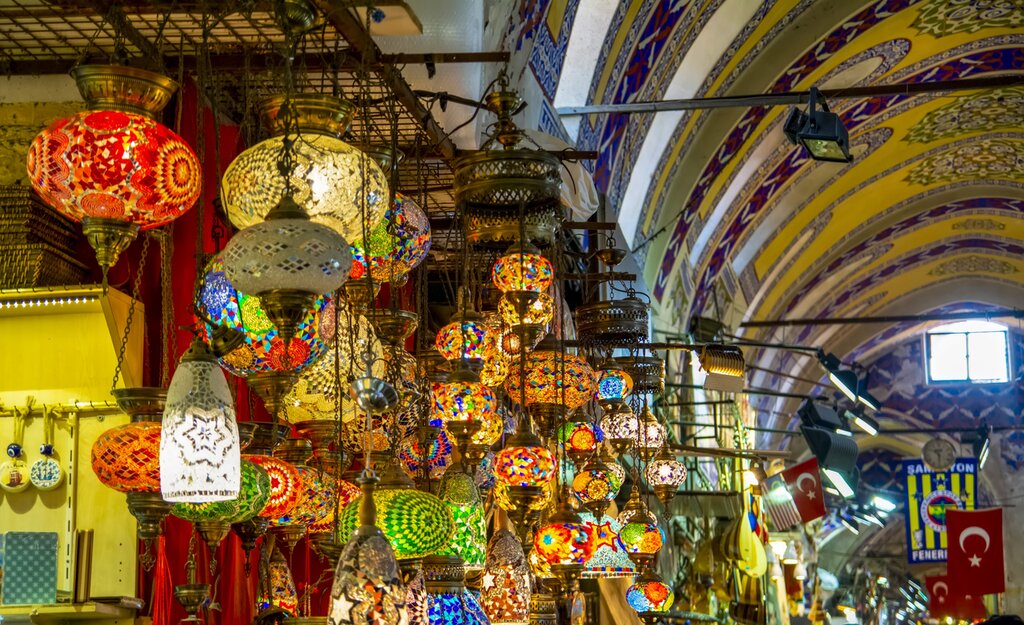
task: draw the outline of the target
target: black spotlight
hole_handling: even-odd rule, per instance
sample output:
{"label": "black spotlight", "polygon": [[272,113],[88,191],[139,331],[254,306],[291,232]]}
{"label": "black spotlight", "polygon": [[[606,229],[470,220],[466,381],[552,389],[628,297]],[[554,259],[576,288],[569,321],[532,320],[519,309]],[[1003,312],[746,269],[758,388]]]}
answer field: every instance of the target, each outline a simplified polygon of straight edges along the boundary
{"label": "black spotlight", "polygon": [[810,88],[808,111],[804,112],[796,108],[792,108],[784,126],[784,133],[791,143],[804,146],[814,160],[848,163],[853,160],[849,150],[849,140],[848,133],[837,114],[830,112],[826,103],[816,88]]}
{"label": "black spotlight", "polygon": [[849,499],[854,496],[859,474],[856,464],[859,453],[859,449],[854,439],[820,427],[805,425],[801,425],[801,431],[807,443],[808,447],[817,459],[822,471],[843,498]]}
{"label": "black spotlight", "polygon": [[851,370],[841,368],[841,362],[838,357],[831,353],[826,353],[820,350],[817,355],[820,363],[827,372],[830,380],[835,387],[843,393],[850,401],[858,402],[858,387],[860,383],[856,374]]}
{"label": "black spotlight", "polygon": [[962,432],[961,437],[961,442],[965,444],[971,444],[973,453],[978,463],[979,470],[984,467],[989,455],[990,449],[990,443],[991,427],[984,420],[975,431]]}

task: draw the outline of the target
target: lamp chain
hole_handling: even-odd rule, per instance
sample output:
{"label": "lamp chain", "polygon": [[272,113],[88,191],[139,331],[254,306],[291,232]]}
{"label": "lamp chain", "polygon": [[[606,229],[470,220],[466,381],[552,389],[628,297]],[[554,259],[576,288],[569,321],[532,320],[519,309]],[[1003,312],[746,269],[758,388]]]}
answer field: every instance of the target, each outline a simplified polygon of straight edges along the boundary
{"label": "lamp chain", "polygon": [[129,307],[126,321],[119,349],[114,373],[112,382],[111,391],[115,390],[119,380],[134,317],[137,302],[139,301],[141,284],[147,259],[151,237],[146,235],[143,240],[138,267],[132,286],[131,300]]}

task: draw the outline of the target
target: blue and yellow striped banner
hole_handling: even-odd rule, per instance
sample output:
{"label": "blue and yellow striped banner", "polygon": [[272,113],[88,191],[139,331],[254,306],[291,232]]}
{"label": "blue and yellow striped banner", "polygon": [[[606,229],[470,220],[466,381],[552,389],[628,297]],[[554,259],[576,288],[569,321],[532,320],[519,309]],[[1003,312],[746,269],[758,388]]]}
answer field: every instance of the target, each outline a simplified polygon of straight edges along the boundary
{"label": "blue and yellow striped banner", "polygon": [[946,508],[955,508],[974,511],[976,486],[976,460],[972,458],[959,458],[949,471],[939,473],[931,471],[921,460],[907,460],[902,462],[900,472],[905,487],[906,497],[905,501],[907,548],[908,560],[911,564],[937,562],[945,562],[947,542],[945,519]]}

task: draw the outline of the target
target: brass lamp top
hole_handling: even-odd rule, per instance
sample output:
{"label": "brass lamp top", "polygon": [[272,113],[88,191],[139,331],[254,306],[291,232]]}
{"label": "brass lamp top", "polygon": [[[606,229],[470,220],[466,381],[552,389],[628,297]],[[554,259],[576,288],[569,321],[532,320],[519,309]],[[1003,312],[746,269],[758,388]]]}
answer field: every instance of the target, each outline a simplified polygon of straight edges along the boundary
{"label": "brass lamp top", "polygon": [[81,65],[74,68],[71,73],[82,97],[91,110],[111,110],[138,114],[154,119],[164,109],[179,86],[177,82],[170,78],[157,73],[138,68],[118,65]]}
{"label": "brass lamp top", "polygon": [[[300,133],[320,134],[340,138],[346,131],[351,122],[355,112],[355,107],[351,102],[334,97],[320,94],[301,93],[292,95],[290,99],[291,114],[296,117],[295,122]],[[284,136],[288,119],[283,108],[287,99],[283,93],[263,100],[260,105],[260,113],[263,123],[274,136]]]}

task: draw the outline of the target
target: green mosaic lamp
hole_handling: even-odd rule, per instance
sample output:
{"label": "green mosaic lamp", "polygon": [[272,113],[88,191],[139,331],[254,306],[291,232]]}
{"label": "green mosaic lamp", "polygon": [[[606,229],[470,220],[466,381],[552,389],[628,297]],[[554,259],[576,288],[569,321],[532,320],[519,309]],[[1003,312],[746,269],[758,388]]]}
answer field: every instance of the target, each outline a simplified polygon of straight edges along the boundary
{"label": "green mosaic lamp", "polygon": [[462,559],[466,570],[473,571],[483,569],[486,556],[486,522],[483,502],[473,477],[461,471],[450,471],[445,474],[440,487],[440,498],[451,512],[455,526],[455,530],[450,541],[437,553],[443,556],[456,556]]}

